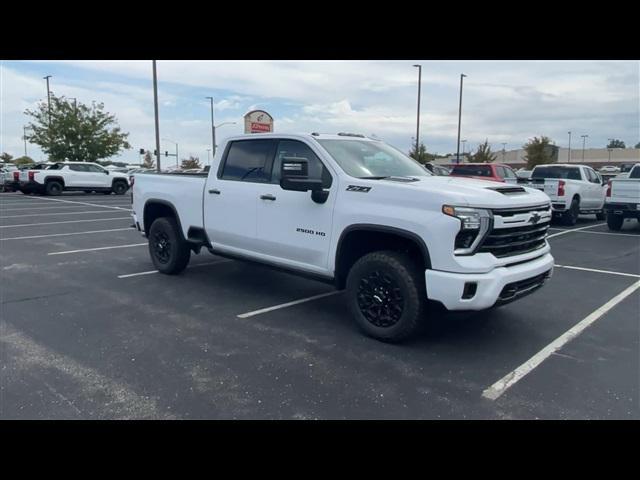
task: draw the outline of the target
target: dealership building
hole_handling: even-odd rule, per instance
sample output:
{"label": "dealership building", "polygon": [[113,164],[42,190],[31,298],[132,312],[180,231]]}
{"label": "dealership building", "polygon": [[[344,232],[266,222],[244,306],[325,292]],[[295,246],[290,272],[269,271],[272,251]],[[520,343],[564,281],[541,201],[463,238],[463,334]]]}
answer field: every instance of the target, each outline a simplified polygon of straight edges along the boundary
{"label": "dealership building", "polygon": [[[619,166],[623,164],[629,164],[640,163],[640,149],[636,148],[621,148],[609,149],[605,148],[593,149],[585,149],[583,153],[582,148],[572,149],[569,156],[569,148],[562,148],[555,146],[550,146],[550,153],[555,162],[560,163],[566,163],[585,164],[597,168],[607,165],[612,165]],[[500,150],[495,152],[496,158],[495,162],[504,163],[516,169],[526,167],[526,151],[522,149],[504,151]],[[456,155],[447,156],[449,157],[437,159],[436,163],[443,164],[447,164],[456,163]],[[461,162],[463,158],[461,153]]]}

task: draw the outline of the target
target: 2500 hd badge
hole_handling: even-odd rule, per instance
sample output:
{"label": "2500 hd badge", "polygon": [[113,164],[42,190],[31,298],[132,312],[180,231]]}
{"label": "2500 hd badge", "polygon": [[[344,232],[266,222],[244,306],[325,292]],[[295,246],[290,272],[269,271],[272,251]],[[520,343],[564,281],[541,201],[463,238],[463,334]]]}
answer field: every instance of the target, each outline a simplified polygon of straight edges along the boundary
{"label": "2500 hd badge", "polygon": [[322,237],[326,236],[325,232],[310,230],[311,229],[296,228],[296,231],[300,233],[306,233],[308,234],[322,236]]}

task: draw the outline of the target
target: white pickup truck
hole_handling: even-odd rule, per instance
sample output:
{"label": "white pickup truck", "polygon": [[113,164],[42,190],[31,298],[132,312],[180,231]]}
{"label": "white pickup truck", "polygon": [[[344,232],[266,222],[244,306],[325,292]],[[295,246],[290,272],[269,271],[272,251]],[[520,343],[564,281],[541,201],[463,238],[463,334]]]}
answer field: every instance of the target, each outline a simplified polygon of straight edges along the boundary
{"label": "white pickup truck", "polygon": [[567,225],[575,225],[580,214],[596,214],[597,219],[605,220],[604,206],[606,190],[606,184],[600,175],[590,167],[583,165],[559,164],[548,164],[534,167],[529,180],[522,181],[519,183],[541,190],[550,198],[554,217],[558,217]]}
{"label": "white pickup truck", "polygon": [[625,218],[636,218],[640,223],[640,163],[637,163],[631,170],[626,178],[615,178],[609,181],[606,196],[605,208],[607,215],[607,222],[609,229],[617,231],[621,229]]}
{"label": "white pickup truck", "polygon": [[186,267],[192,251],[199,253],[202,247],[219,256],[255,261],[327,282],[346,290],[346,301],[358,325],[366,334],[384,341],[399,341],[412,335],[431,308],[429,299],[451,310],[483,310],[518,299],[542,286],[552,273],[554,263],[546,237],[551,218],[549,198],[537,190],[488,181],[432,175],[419,164],[385,142],[354,134],[284,134],[264,133],[228,138],[215,155],[208,175],[137,174],[133,189],[133,218],[135,225],[148,239],[150,257],[161,273],[176,274]]}
{"label": "white pickup truck", "polygon": [[18,188],[23,194],[36,193],[43,193],[49,195],[59,195],[64,191],[84,191],[88,193],[94,191],[109,194],[114,193],[118,195],[124,194],[129,188],[129,182],[128,175],[118,172],[112,172],[95,163],[87,162],[62,162],[52,164],[48,168],[40,170],[27,169],[20,171]]}

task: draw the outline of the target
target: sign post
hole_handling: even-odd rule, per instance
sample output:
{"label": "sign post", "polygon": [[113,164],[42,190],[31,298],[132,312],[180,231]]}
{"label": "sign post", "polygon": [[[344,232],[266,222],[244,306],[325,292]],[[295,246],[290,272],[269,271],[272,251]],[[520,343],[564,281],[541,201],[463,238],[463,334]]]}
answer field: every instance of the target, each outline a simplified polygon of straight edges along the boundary
{"label": "sign post", "polygon": [[262,110],[253,110],[244,115],[244,133],[264,133],[273,132],[273,117],[268,113]]}

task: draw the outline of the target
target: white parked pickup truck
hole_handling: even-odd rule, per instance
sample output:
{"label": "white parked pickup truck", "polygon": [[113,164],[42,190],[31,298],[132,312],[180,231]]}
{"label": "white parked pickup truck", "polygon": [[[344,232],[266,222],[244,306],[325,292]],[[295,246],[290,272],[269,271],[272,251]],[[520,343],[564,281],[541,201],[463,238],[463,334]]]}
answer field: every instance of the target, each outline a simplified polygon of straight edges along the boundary
{"label": "white parked pickup truck", "polygon": [[606,185],[601,176],[590,167],[582,165],[560,164],[547,164],[534,167],[529,181],[525,181],[520,183],[540,190],[547,194],[551,200],[552,209],[554,217],[560,217],[565,225],[575,225],[580,214],[596,214],[597,219],[605,220],[604,206],[606,190]]}
{"label": "white parked pickup truck", "polygon": [[640,162],[632,168],[627,177],[623,178],[615,178],[609,181],[606,196],[605,208],[607,215],[607,223],[610,230],[621,230],[625,218],[636,218],[640,223]]}
{"label": "white parked pickup truck", "polygon": [[64,191],[84,191],[88,193],[94,191],[109,194],[114,193],[118,195],[124,194],[129,188],[128,176],[123,173],[110,171],[97,164],[89,162],[63,162],[53,164],[47,168],[42,170],[25,169],[20,172],[18,189],[23,193],[43,193],[49,195],[59,195]]}
{"label": "white parked pickup truck", "polygon": [[176,274],[186,267],[192,251],[198,253],[202,247],[217,255],[255,261],[331,283],[338,289],[346,289],[346,300],[358,325],[366,334],[384,341],[399,341],[412,335],[431,307],[429,300],[440,303],[449,310],[483,310],[518,299],[542,286],[552,273],[554,263],[546,237],[551,217],[549,197],[534,189],[481,180],[431,175],[418,163],[384,142],[354,134],[283,134],[268,133],[230,137],[215,154],[209,174],[137,174],[133,189],[133,218],[136,226],[148,239],[150,257],[161,273]]}

